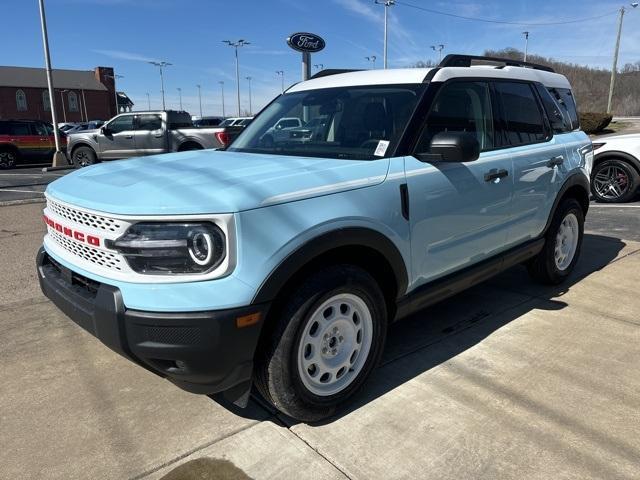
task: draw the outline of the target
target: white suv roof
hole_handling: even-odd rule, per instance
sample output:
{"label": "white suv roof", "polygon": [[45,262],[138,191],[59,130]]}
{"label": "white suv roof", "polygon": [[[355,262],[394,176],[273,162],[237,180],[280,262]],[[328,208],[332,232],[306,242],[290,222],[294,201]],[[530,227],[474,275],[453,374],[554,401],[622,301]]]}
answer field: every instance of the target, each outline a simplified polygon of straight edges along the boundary
{"label": "white suv roof", "polygon": [[[372,70],[356,71],[323,76],[299,83],[288,89],[286,93],[327,88],[353,86],[403,84],[417,84],[422,83],[427,75],[434,69],[428,68],[407,68],[403,69]],[[431,81],[436,82],[443,82],[452,78],[489,78],[525,80],[539,82],[549,88],[570,88],[569,82],[563,75],[545,70],[527,67],[508,65],[504,66],[482,65],[473,65],[471,66],[448,66],[438,67]]]}

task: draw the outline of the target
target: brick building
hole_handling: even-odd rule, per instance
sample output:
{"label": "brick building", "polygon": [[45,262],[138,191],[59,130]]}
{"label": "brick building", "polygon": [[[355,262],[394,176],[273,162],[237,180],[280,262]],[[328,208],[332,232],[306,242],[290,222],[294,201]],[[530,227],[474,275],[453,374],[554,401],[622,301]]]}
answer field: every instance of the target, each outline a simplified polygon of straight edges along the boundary
{"label": "brick building", "polygon": [[[58,122],[79,122],[93,120],[106,120],[116,115],[113,68],[108,67],[97,67],[92,71],[68,70],[54,69],[52,73],[57,118]],[[0,66],[0,119],[39,119],[51,122],[51,113],[45,69],[39,68]],[[123,92],[118,92],[119,111],[131,110],[133,104]]]}

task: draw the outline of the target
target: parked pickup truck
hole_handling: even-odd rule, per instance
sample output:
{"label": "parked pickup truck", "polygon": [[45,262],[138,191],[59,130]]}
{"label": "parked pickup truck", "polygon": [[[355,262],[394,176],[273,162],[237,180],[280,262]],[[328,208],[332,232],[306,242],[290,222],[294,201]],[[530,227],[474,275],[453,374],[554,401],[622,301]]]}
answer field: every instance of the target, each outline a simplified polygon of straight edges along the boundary
{"label": "parked pickup truck", "polygon": [[141,113],[127,113],[116,116],[99,129],[85,131],[70,135],[67,150],[71,160],[75,166],[82,167],[106,160],[119,159],[180,151],[207,149],[224,147],[229,137],[220,135],[221,128],[194,128],[190,114],[183,111],[153,111]]}

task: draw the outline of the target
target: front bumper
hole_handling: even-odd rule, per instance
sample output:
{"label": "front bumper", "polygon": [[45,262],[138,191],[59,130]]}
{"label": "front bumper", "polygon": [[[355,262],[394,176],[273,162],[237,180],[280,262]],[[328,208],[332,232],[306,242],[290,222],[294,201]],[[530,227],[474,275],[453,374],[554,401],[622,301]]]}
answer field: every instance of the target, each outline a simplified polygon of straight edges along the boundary
{"label": "front bumper", "polygon": [[[211,394],[225,391],[238,393],[227,398],[233,402],[244,395],[250,387],[253,367],[253,359],[263,322],[268,308],[267,304],[222,310],[198,312],[162,313],[132,310],[125,307],[120,290],[116,287],[94,281],[72,271],[55,261],[42,247],[37,254],[37,269],[40,285],[44,294],[72,320],[116,352],[143,367],[171,381],[183,389],[195,393]],[[260,314],[260,320],[256,323],[241,328],[237,327],[237,318],[256,313]]]}

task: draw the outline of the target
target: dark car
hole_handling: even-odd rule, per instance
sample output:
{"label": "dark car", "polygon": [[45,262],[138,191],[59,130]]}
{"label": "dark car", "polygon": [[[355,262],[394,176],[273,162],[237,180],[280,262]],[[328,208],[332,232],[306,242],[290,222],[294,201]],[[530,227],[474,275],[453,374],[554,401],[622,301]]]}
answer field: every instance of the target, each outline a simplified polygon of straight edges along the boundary
{"label": "dark car", "polygon": [[[50,163],[55,151],[55,141],[51,124],[38,120],[0,120],[0,169],[13,168],[16,164],[31,163]],[[60,139],[62,148],[66,148],[66,136],[61,132]]]}

